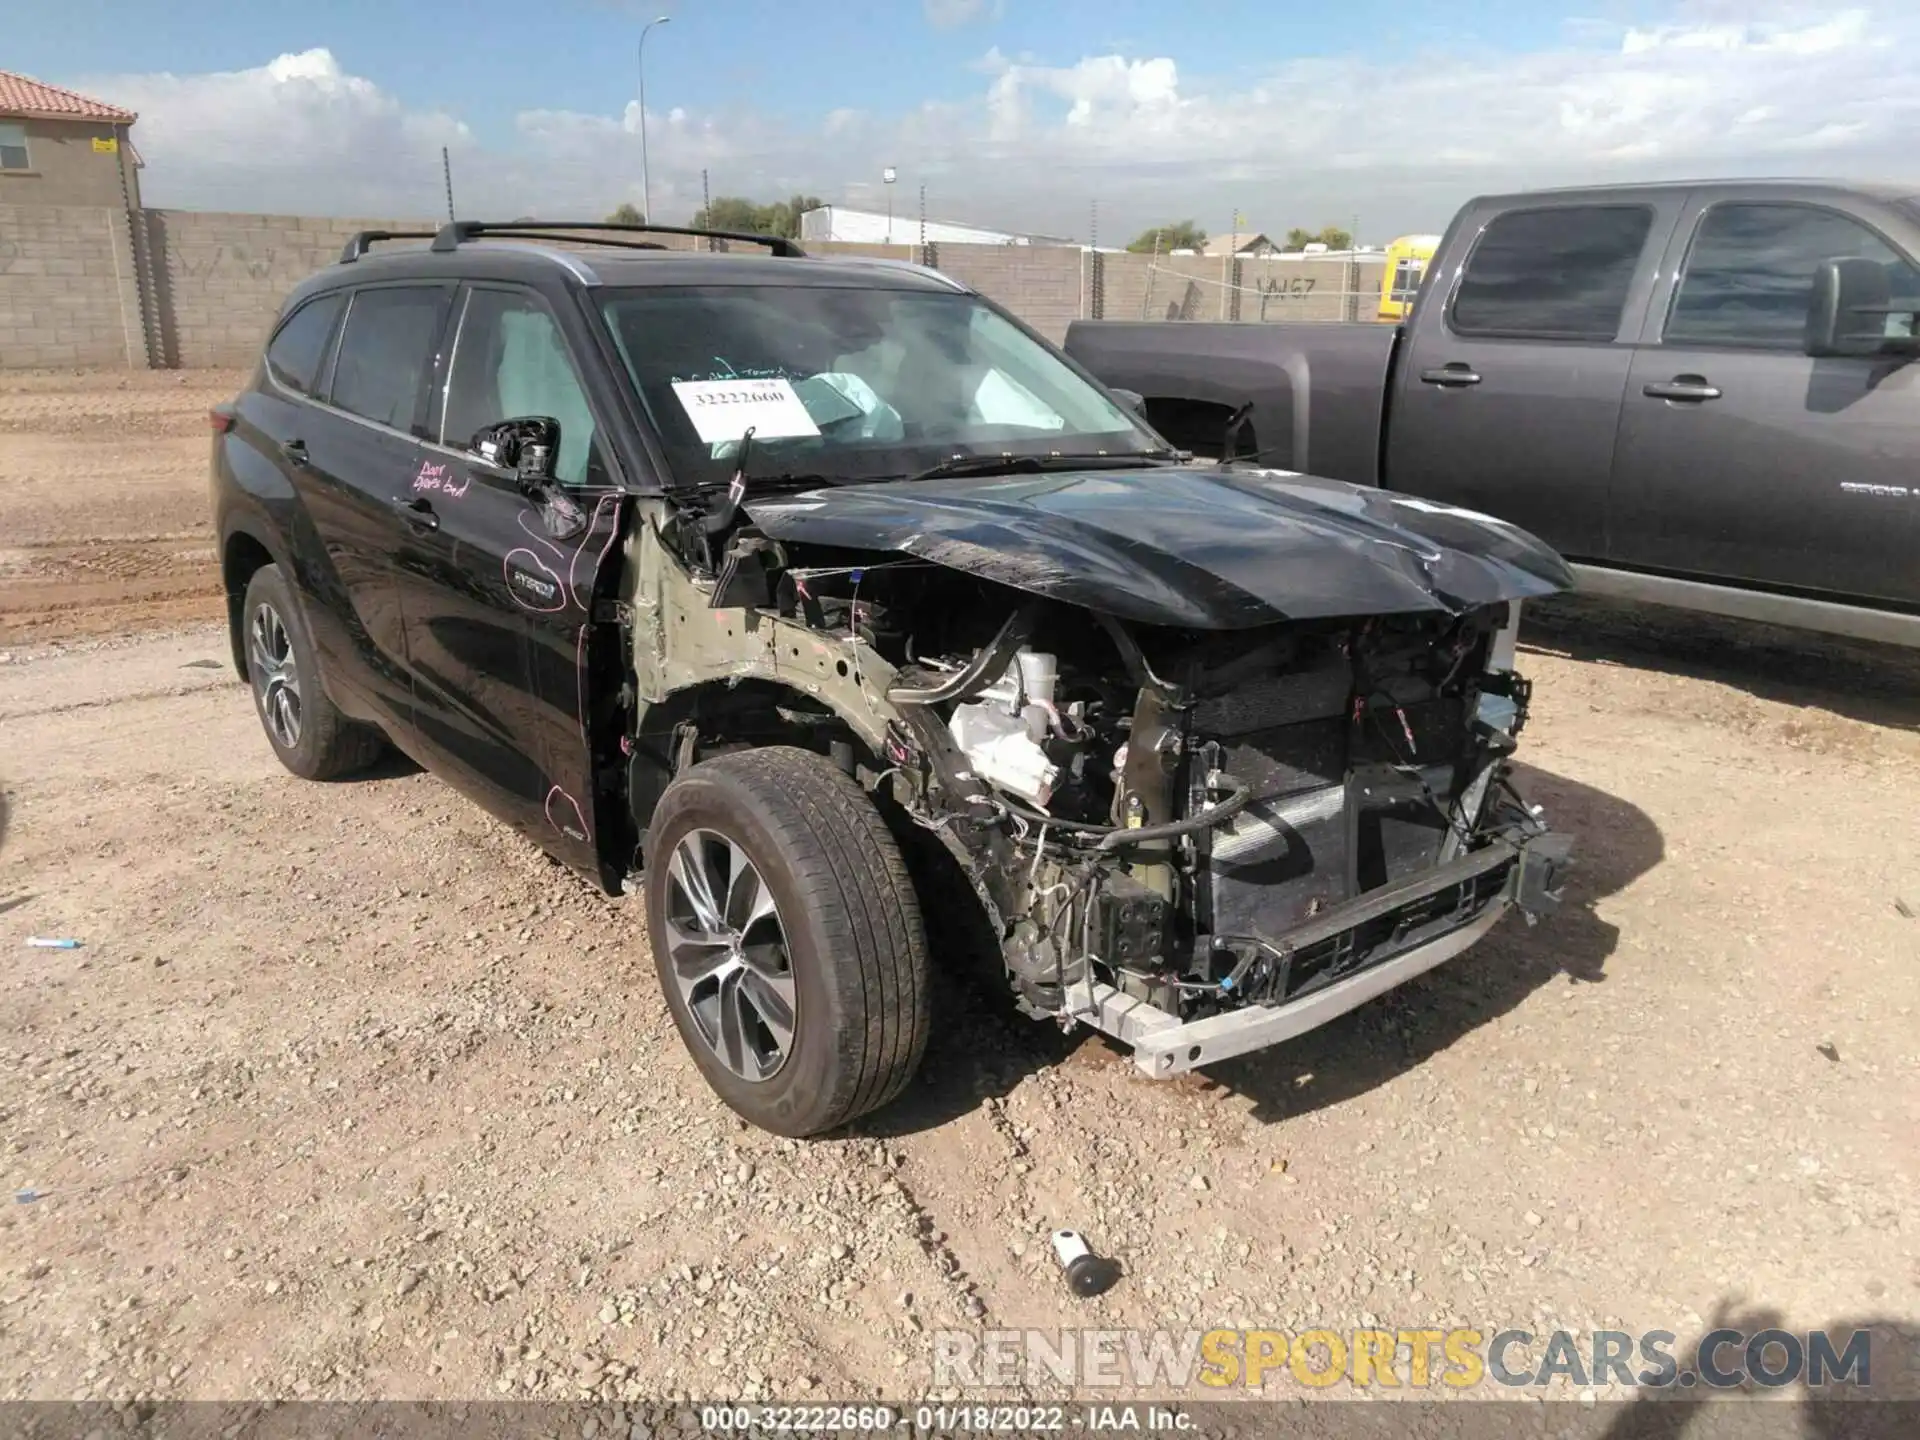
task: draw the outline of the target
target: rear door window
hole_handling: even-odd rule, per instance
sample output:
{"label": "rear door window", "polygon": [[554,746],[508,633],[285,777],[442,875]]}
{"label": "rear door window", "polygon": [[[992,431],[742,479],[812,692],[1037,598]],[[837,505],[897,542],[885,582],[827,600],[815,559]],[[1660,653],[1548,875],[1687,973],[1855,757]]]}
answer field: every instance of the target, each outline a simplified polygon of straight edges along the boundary
{"label": "rear door window", "polygon": [[1717,205],[1704,214],[1694,237],[1663,337],[1666,343],[1800,350],[1804,343],[1806,319],[1816,269],[1829,259],[1866,258],[1886,268],[1893,297],[1920,296],[1920,275],[1911,263],[1863,225],[1837,212],[1805,205],[1740,203]]}
{"label": "rear door window", "polygon": [[405,431],[411,431],[419,411],[451,293],[446,286],[393,286],[356,291],[349,306],[328,396],[330,403],[353,414]]}
{"label": "rear door window", "polygon": [[1486,225],[1474,247],[1451,306],[1451,327],[1460,334],[1611,342],[1618,332],[1632,279],[1651,227],[1654,212],[1649,207],[1593,205],[1507,211]]}
{"label": "rear door window", "polygon": [[268,371],[281,386],[300,394],[311,394],[337,317],[343,302],[342,294],[334,293],[314,298],[297,309],[282,325],[269,344],[266,354]]}

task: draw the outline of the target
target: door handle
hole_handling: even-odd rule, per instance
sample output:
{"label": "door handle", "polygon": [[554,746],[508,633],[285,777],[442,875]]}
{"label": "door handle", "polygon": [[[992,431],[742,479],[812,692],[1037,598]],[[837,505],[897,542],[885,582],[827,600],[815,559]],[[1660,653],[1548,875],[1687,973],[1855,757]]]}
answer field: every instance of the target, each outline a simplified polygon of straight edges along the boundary
{"label": "door handle", "polygon": [[1699,375],[1680,375],[1667,382],[1648,383],[1642,388],[1645,397],[1673,401],[1697,403],[1721,398],[1722,391]]}
{"label": "door handle", "polygon": [[392,502],[402,513],[404,518],[409,525],[422,530],[435,530],[439,528],[440,521],[430,502],[423,497],[401,495],[393,497]]}
{"label": "door handle", "polygon": [[309,463],[309,454],[305,442],[297,437],[281,441],[279,447],[284,458],[295,466],[304,466]]}
{"label": "door handle", "polygon": [[1423,370],[1419,377],[1423,383],[1450,388],[1466,387],[1481,383],[1481,376],[1465,364],[1453,362],[1441,367]]}

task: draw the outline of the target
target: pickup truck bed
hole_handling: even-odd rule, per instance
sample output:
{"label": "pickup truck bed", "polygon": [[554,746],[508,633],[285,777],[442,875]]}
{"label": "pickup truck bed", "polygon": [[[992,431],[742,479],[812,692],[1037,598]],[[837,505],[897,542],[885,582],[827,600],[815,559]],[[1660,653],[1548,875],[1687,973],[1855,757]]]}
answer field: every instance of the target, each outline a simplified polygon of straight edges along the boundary
{"label": "pickup truck bed", "polygon": [[1275,465],[1360,484],[1380,485],[1386,395],[1400,333],[1394,325],[1365,324],[1120,321],[1073,323],[1066,338],[1069,352],[1097,376],[1148,397],[1148,419],[1175,444],[1203,455],[1218,456],[1227,418],[1242,405],[1254,406],[1238,448],[1241,455],[1258,452]]}

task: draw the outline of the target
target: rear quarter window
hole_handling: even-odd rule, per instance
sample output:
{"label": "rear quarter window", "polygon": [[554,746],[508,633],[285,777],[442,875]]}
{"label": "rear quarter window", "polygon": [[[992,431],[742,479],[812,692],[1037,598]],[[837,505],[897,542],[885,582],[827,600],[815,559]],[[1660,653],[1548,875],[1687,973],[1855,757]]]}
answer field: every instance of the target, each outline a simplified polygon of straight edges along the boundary
{"label": "rear quarter window", "polygon": [[1653,212],[1648,206],[1572,205],[1503,212],[1485,227],[1474,245],[1450,309],[1450,327],[1459,334],[1610,342],[1617,334],[1633,276],[1652,225]]}
{"label": "rear quarter window", "polygon": [[341,294],[335,293],[313,298],[296,309],[279,328],[269,343],[265,357],[268,370],[278,384],[299,394],[311,394],[343,301]]}

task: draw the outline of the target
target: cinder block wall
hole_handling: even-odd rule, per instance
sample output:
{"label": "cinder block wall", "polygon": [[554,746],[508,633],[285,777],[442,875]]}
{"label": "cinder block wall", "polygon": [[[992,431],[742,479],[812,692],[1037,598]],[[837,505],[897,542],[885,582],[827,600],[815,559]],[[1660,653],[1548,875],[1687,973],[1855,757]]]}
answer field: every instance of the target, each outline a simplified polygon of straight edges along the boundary
{"label": "cinder block wall", "polygon": [[434,220],[333,219],[169,210],[145,212],[156,263],[156,299],[167,364],[187,367],[248,364],[257,357],[269,327],[289,289],[315,271],[335,262],[348,239],[360,229],[433,230]]}
{"label": "cinder block wall", "polygon": [[0,206],[0,367],[81,366],[146,367],[149,363],[126,213],[116,206]]}
{"label": "cinder block wall", "polygon": [[944,244],[928,247],[938,268],[1003,305],[1051,340],[1063,340],[1069,322],[1085,315],[1084,277],[1091,258],[1075,248]]}
{"label": "cinder block wall", "polygon": [[[349,238],[360,229],[434,230],[438,220],[335,219],[169,210],[140,211],[138,252],[130,243],[126,213],[118,207],[0,206],[0,368],[58,365],[206,366],[250,364],[290,288],[335,259]],[[998,301],[1056,342],[1077,318],[1273,321],[1371,319],[1382,262],[1221,260],[1117,254],[1093,256],[1071,247],[946,245],[925,247],[823,243],[809,247],[823,254],[855,254],[931,263]],[[148,287],[143,310],[135,253],[144,261]],[[672,236],[675,248],[701,248],[706,242]]]}

